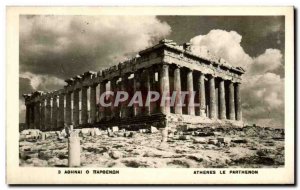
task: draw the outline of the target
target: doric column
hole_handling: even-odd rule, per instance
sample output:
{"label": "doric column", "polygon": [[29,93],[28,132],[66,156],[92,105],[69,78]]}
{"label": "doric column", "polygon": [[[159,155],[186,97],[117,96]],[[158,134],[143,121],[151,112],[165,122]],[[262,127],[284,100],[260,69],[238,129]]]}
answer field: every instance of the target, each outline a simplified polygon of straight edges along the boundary
{"label": "doric column", "polygon": [[159,81],[160,85],[160,94],[162,99],[164,98],[161,96],[166,96],[166,100],[161,104],[161,101],[160,104],[160,109],[161,113],[165,114],[169,114],[170,112],[170,100],[168,100],[168,98],[170,95],[169,77],[169,65],[165,64],[164,63],[161,67],[160,72],[160,77]]}
{"label": "doric column", "polygon": [[225,80],[221,79],[219,85],[219,92],[218,90],[219,94],[219,115],[220,119],[226,119],[226,113],[225,98],[225,94],[224,81]]}
{"label": "doric column", "polygon": [[242,119],[242,115],[241,102],[240,89],[240,85],[241,84],[237,83],[234,85],[235,99],[235,106],[236,116],[236,120],[241,121]]}
{"label": "doric column", "polygon": [[47,97],[46,100],[46,106],[45,121],[45,126],[46,130],[50,130],[51,128],[51,97]]}
{"label": "doric column", "polygon": [[73,93],[73,120],[74,128],[77,127],[78,127],[79,123],[79,89],[75,89]]}
{"label": "doric column", "polygon": [[88,119],[87,104],[87,91],[88,87],[84,86],[82,88],[81,103],[81,122],[82,124],[86,124],[88,123]]}
{"label": "doric column", "polygon": [[194,94],[193,96],[194,91],[193,84],[193,71],[191,70],[190,69],[187,73],[187,89],[188,93],[189,93],[187,97],[188,99],[187,98],[188,113],[190,115],[195,115],[194,98]]}
{"label": "doric column", "polygon": [[143,85],[143,93],[142,91],[143,97],[143,115],[151,115],[151,107],[150,102],[151,101],[147,102],[147,98],[149,91],[150,93],[151,88],[150,77],[149,68],[145,68],[142,75],[143,75],[143,81],[142,79]]}
{"label": "doric column", "polygon": [[[104,108],[103,103],[104,103],[106,102],[101,102],[101,98],[100,98],[102,94],[104,97],[103,93],[106,93],[106,81],[102,81],[100,84],[100,93],[99,97],[100,95],[99,100],[100,100],[99,105],[100,106],[99,109],[99,119],[100,121],[104,119],[106,115],[105,112],[105,106]],[[105,101],[105,99],[102,100]]]}
{"label": "doric column", "polygon": [[65,109],[66,114],[65,112],[66,118],[66,124],[70,125],[72,124],[72,120],[71,115],[72,109],[71,105],[72,101],[71,94],[72,96],[71,92],[67,92],[66,95],[66,111]]}
{"label": "doric column", "polygon": [[110,85],[111,89],[110,89],[113,93],[113,95],[110,95],[110,101],[111,105],[110,110],[110,114],[111,118],[115,118],[117,116],[117,112],[116,114],[117,110],[116,107],[114,105],[116,93],[117,92],[116,87],[117,89],[117,85],[116,83],[118,78],[116,77],[114,78],[110,81]]}
{"label": "doric column", "polygon": [[209,98],[210,96],[209,105],[209,114],[210,112],[209,116],[211,119],[215,119],[217,115],[216,112],[216,104],[215,83],[215,78],[212,76],[210,76],[209,79]]}
{"label": "doric column", "polygon": [[41,110],[40,108],[41,112],[40,114],[41,122],[40,120],[41,129],[44,130],[45,130],[45,101],[43,98],[41,101]]}
{"label": "doric column", "polygon": [[203,73],[200,73],[199,76],[198,81],[199,97],[198,96],[200,105],[199,107],[200,111],[199,110],[200,116],[204,117],[206,116],[205,112],[206,108],[206,104],[205,89],[205,77]]}
{"label": "doric column", "polygon": [[29,106],[30,110],[29,108],[30,115],[29,122],[30,122],[29,127],[30,125],[30,129],[34,129],[34,103],[30,103],[30,108]]}
{"label": "doric column", "polygon": [[174,104],[175,108],[175,114],[182,114],[182,109],[181,92],[181,81],[180,68],[176,66],[176,68],[174,70],[174,91],[176,92],[175,105]]}
{"label": "doric column", "polygon": [[[122,76],[122,80],[120,86],[120,90],[126,92],[128,83],[128,76],[129,78],[128,74],[124,74],[124,76]],[[121,103],[121,118],[126,118],[128,115],[127,110],[128,112],[127,108],[127,104],[128,100],[127,100]]]}
{"label": "doric column", "polygon": [[59,112],[58,117],[59,115],[58,120],[58,127],[56,127],[60,130],[62,130],[64,127],[65,120],[64,115],[65,108],[64,107],[64,98],[65,94],[63,92],[59,94]]}
{"label": "doric column", "polygon": [[38,101],[36,102],[35,103],[34,111],[35,115],[34,120],[35,125],[35,129],[40,129],[40,102]]}
{"label": "doric column", "polygon": [[26,122],[26,129],[29,129],[30,127],[30,104],[29,103],[25,103],[26,109],[25,124]]}
{"label": "doric column", "polygon": [[234,102],[234,86],[232,82],[230,80],[229,87],[229,100],[228,104],[229,110],[229,119],[231,120],[235,120],[235,109],[234,105],[235,107]]}
{"label": "doric column", "polygon": [[57,101],[57,95],[53,95],[52,104],[52,130],[56,130],[57,128],[57,123],[58,119],[57,116],[58,116],[57,112],[58,108]]}
{"label": "doric column", "polygon": [[[141,84],[141,80],[140,71],[136,71],[134,74],[134,85],[133,85],[134,90],[133,94],[134,92],[133,96],[137,91],[140,91]],[[141,108],[140,108],[138,103],[134,103],[133,108],[133,115],[136,116],[140,114],[140,112]]]}
{"label": "doric column", "polygon": [[97,84],[95,84],[91,86],[90,95],[90,121],[92,124],[96,122],[96,90]]}

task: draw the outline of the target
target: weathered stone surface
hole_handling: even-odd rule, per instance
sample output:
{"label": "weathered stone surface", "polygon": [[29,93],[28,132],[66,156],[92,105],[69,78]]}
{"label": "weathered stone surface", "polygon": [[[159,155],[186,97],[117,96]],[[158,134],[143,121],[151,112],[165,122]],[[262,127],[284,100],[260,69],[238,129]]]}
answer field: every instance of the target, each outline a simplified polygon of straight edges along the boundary
{"label": "weathered stone surface", "polygon": [[109,154],[110,157],[114,159],[118,159],[122,157],[122,153],[118,151],[111,151]]}
{"label": "weathered stone surface", "polygon": [[[162,133],[141,133],[130,131],[121,131],[114,133],[114,137],[110,138],[105,135],[95,136],[83,136],[81,144],[82,149],[80,158],[82,167],[100,167],[104,168],[111,167],[126,167],[169,168],[173,167],[210,168],[214,167],[219,168],[232,168],[230,167],[246,168],[283,167],[285,163],[284,156],[284,141],[277,141],[272,138],[278,132],[271,129],[257,129],[257,133],[263,130],[271,136],[262,140],[259,136],[249,135],[244,131],[246,136],[242,138],[238,135],[245,129],[227,129],[209,128],[201,130],[204,132],[213,132],[216,130],[223,132],[220,136],[214,138],[210,137],[204,137],[192,136],[190,140],[176,140],[181,135],[175,135],[174,138],[169,138],[167,142],[161,142]],[[63,141],[58,141],[56,136],[51,136],[43,141],[29,142],[26,140],[20,142],[19,150],[20,166],[33,167],[31,166],[52,167],[64,167],[68,166],[68,143],[66,137]],[[231,139],[244,139],[248,141],[245,143],[230,143]],[[123,137],[133,133],[133,137]],[[208,144],[209,139],[214,143],[215,144]],[[273,142],[275,146],[266,146]],[[108,131],[100,130],[103,134]],[[119,133],[125,135],[119,137]],[[229,141],[230,146],[226,145]]]}
{"label": "weathered stone surface", "polygon": [[236,143],[247,143],[247,140],[245,139],[232,139],[231,142]]}
{"label": "weathered stone surface", "polygon": [[208,144],[210,144],[217,145],[218,141],[217,139],[209,139]]}
{"label": "weathered stone surface", "polygon": [[207,143],[207,139],[202,137],[193,137],[193,141],[194,143],[205,144]]}

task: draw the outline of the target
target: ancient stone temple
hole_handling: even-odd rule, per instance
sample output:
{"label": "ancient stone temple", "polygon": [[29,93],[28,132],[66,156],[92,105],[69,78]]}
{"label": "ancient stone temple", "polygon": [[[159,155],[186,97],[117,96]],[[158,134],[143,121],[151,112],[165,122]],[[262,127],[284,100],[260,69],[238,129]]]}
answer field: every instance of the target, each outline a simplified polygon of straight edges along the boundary
{"label": "ancient stone temple", "polygon": [[[43,131],[52,130],[60,130],[66,125],[72,125],[76,128],[91,127],[103,128],[117,125],[121,128],[137,128],[141,126],[174,127],[185,125],[199,127],[213,125],[226,125],[243,126],[242,117],[240,88],[241,76],[245,71],[241,68],[232,66],[222,59],[211,56],[200,56],[193,53],[189,44],[178,45],[170,40],[162,40],[159,44],[139,52],[138,56],[132,59],[98,72],[89,71],[66,80],[65,88],[52,92],[45,92],[37,91],[30,94],[24,94],[26,109],[26,127],[38,129]],[[149,91],[156,91],[162,94],[171,94],[176,91],[174,106],[171,106],[170,99],[160,97],[157,101],[141,105],[135,103],[128,107],[130,98],[120,104],[106,107],[99,103],[101,93],[108,92],[126,91],[131,98],[137,91],[141,92],[143,102],[148,101],[147,96]],[[185,99],[180,99],[179,94],[184,91],[196,94],[188,93]],[[104,102],[114,102],[115,96],[105,97]],[[191,101],[195,104],[181,104]]]}

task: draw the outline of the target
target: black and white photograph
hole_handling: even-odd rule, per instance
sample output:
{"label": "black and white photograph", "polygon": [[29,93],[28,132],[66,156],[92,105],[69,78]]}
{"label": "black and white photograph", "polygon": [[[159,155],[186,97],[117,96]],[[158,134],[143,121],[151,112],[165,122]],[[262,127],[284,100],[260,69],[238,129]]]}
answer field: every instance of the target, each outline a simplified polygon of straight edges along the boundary
{"label": "black and white photograph", "polygon": [[[186,14],[177,14],[158,11],[153,14],[144,13],[138,14],[124,13],[104,14],[99,7],[99,14],[58,14],[21,12],[16,18],[18,27],[14,29],[18,35],[17,51],[14,55],[18,63],[16,67],[18,102],[15,113],[19,123],[10,134],[15,133],[8,146],[14,146],[14,156],[19,169],[50,169],[60,178],[84,175],[94,176],[104,175],[117,177],[126,169],[147,172],[140,169],[153,169],[162,175],[164,170],[187,172],[197,178],[219,175],[223,172],[230,178],[237,176],[244,178],[250,176],[254,179],[244,183],[256,183],[254,177],[261,178],[261,171],[291,168],[294,162],[292,145],[294,134],[294,109],[287,115],[287,98],[293,106],[293,84],[285,82],[295,75],[287,76],[286,68],[293,72],[293,47],[286,44],[293,44],[291,32],[287,33],[287,26],[293,26],[293,8],[283,7],[287,14],[280,13],[242,15],[234,14],[199,15],[191,14],[185,9]],[[291,181],[293,172],[289,170],[286,174],[291,175]],[[224,183],[239,183],[232,180]],[[200,183],[195,179],[191,183]],[[178,181],[165,183],[182,183]]]}

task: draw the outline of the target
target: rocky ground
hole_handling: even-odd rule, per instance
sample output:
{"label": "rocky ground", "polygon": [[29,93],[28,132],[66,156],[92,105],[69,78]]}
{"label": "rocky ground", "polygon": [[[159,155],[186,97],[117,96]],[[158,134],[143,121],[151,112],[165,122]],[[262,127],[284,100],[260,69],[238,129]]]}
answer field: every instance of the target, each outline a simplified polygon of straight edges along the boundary
{"label": "rocky ground", "polygon": [[[161,143],[161,133],[155,128],[131,132],[123,130],[114,131],[108,130],[103,131],[96,129],[86,129],[78,131],[81,138],[81,165],[84,167],[105,167],[160,168],[166,167],[171,168],[224,168],[249,167],[253,168],[272,167],[280,167],[284,166],[284,130],[252,126],[241,129],[233,128],[205,128],[193,130],[169,131],[167,143]],[[31,132],[26,130],[20,133],[20,137],[19,150],[20,166],[55,167],[68,167],[68,139],[60,132],[43,133],[37,132]]]}

